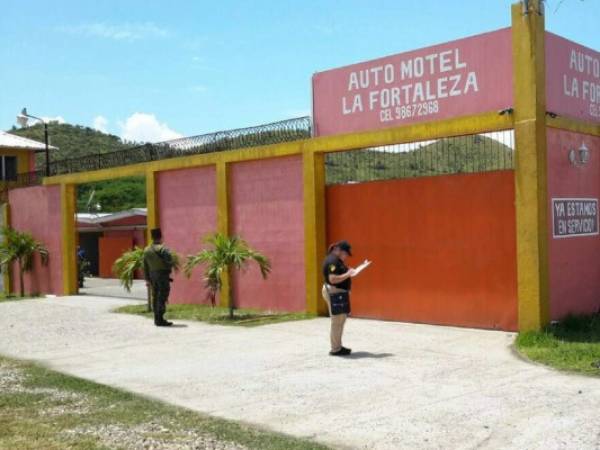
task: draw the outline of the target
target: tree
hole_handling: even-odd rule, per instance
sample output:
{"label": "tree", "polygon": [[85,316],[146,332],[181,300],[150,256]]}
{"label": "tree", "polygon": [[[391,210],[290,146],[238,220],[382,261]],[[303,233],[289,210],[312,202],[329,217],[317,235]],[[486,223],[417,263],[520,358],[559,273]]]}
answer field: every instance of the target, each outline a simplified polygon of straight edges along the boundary
{"label": "tree", "polygon": [[9,227],[3,227],[1,233],[3,238],[0,244],[0,265],[3,271],[9,270],[13,263],[17,262],[19,271],[20,293],[21,297],[25,297],[24,274],[33,270],[33,265],[34,257],[36,253],[40,255],[42,264],[47,265],[49,257],[49,253],[46,247],[38,241],[29,233],[25,232],[21,232]]}
{"label": "tree", "polygon": [[[189,278],[196,266],[205,264],[204,278],[208,292],[208,297],[214,307],[216,300],[216,296],[221,290],[223,284],[222,277],[226,269],[230,275],[235,270],[240,270],[246,268],[249,262],[253,261],[258,264],[263,280],[267,278],[271,270],[271,264],[268,258],[260,253],[250,248],[246,241],[237,236],[229,237],[221,233],[215,233],[206,236],[203,240],[209,247],[194,255],[188,255],[184,268],[184,273]],[[230,283],[229,294],[229,317],[233,318],[236,305]]]}
{"label": "tree", "polygon": [[[137,246],[133,249],[125,252],[115,262],[112,269],[114,273],[120,281],[122,286],[130,293],[136,271],[143,270],[144,249]],[[174,252],[171,252],[172,258],[174,265],[174,270],[179,270],[180,264],[180,258],[178,254]],[[151,311],[151,299],[150,290],[148,290],[148,311]]]}

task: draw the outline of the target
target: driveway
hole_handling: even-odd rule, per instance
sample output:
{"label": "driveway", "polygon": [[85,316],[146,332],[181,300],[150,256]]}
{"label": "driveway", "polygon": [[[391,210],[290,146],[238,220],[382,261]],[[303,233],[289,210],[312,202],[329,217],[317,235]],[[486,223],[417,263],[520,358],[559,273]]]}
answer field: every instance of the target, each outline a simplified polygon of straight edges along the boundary
{"label": "driveway", "polygon": [[0,354],[39,361],[59,371],[133,391],[216,416],[246,422],[293,435],[311,438],[335,447],[381,449],[600,449],[600,379],[568,375],[522,361],[511,351],[512,333],[362,320],[349,320],[344,342],[356,351],[351,359],[327,356],[328,319],[277,324],[250,329],[181,322],[174,328],[156,328],[146,318],[109,313],[111,309],[132,301],[85,296],[0,303]]}
{"label": "driveway", "polygon": [[147,290],[145,280],[134,280],[130,291],[129,292],[123,287],[118,279],[109,279],[103,278],[89,277],[84,280],[84,287],[79,289],[79,293],[83,295],[124,298],[128,299],[147,300]]}

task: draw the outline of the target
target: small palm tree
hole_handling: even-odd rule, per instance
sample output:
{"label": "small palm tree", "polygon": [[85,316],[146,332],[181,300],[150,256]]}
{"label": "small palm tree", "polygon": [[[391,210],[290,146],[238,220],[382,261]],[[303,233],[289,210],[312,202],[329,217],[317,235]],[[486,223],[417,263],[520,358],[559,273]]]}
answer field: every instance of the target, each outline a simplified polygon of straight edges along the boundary
{"label": "small palm tree", "polygon": [[[254,261],[258,264],[262,277],[266,279],[271,270],[271,264],[268,258],[260,253],[250,248],[244,240],[237,236],[229,237],[221,233],[215,233],[206,236],[203,240],[209,247],[194,255],[189,255],[184,266],[184,272],[189,279],[194,268],[199,265],[205,264],[204,277],[209,298],[213,307],[216,302],[216,294],[221,291],[223,272],[227,269],[231,275],[234,269],[240,270],[245,268],[250,261]],[[233,297],[233,293],[230,283],[229,296],[229,306],[230,318],[233,318],[236,303]]]}
{"label": "small palm tree", "polygon": [[135,245],[134,249],[124,252],[114,263],[112,269],[113,273],[116,275],[120,282],[127,292],[130,292],[132,286],[136,271],[143,270],[143,259],[144,249],[143,249]]}
{"label": "small palm tree", "polygon": [[[112,268],[113,272],[120,281],[121,284],[129,293],[131,290],[136,271],[143,270],[144,249],[136,246],[134,248],[123,253],[115,262]],[[174,270],[179,270],[180,264],[180,259],[178,254],[174,252],[171,252],[174,265]],[[151,301],[150,292],[148,289],[148,310],[151,310]]]}
{"label": "small palm tree", "polygon": [[24,273],[32,271],[34,258],[36,253],[40,255],[42,264],[47,265],[49,257],[49,253],[46,247],[38,241],[28,232],[21,232],[9,227],[3,227],[0,232],[2,236],[2,241],[0,244],[0,265],[3,271],[7,271],[16,261],[19,271],[20,293],[21,298],[25,296],[24,288]]}

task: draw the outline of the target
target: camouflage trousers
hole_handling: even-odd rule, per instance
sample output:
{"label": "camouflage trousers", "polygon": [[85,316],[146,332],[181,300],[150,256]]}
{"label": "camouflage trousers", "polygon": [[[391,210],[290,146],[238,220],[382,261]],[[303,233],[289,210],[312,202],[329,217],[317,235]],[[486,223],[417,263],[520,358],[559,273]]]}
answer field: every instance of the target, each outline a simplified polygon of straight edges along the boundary
{"label": "camouflage trousers", "polygon": [[155,325],[164,322],[164,315],[166,311],[166,304],[168,301],[170,290],[170,273],[160,272],[151,272],[149,275],[151,286],[154,317]]}

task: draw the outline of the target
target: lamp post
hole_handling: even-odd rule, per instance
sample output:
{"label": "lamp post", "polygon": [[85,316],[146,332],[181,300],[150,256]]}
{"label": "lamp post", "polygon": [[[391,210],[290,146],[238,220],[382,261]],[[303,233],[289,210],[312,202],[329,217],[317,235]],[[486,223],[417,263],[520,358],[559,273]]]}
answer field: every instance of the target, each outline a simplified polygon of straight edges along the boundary
{"label": "lamp post", "polygon": [[23,108],[21,112],[17,117],[17,123],[23,127],[27,126],[28,120],[30,118],[40,121],[44,126],[45,157],[45,172],[46,176],[50,176],[50,162],[49,155],[48,132],[48,123],[41,118],[28,114],[27,109]]}

